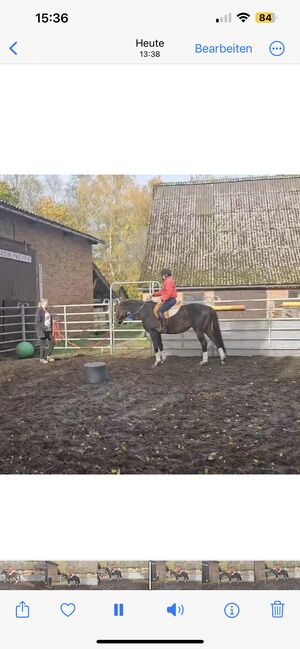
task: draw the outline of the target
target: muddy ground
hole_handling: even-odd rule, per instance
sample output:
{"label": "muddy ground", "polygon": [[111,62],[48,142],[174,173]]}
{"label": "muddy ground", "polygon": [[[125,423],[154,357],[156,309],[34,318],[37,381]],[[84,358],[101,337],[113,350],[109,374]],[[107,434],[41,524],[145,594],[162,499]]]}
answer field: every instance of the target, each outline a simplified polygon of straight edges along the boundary
{"label": "muddy ground", "polygon": [[42,366],[37,359],[0,361],[1,452],[0,473],[132,473],[136,474],[167,473],[238,473],[300,473],[300,358],[231,357],[223,367],[213,358],[209,365],[199,368],[199,358],[170,358],[162,367],[152,368],[152,358],[148,357],[106,357],[110,380],[95,387],[83,383],[83,363],[92,358],[77,357]]}
{"label": "muddy ground", "polygon": [[61,584],[57,585],[57,584],[53,585],[50,587],[46,584],[42,582],[34,582],[36,583],[28,582],[17,582],[13,584],[3,584],[5,583],[0,584],[0,590],[45,590],[95,590],[97,586],[80,585],[77,587],[73,585]]}
{"label": "muddy ground", "polygon": [[116,579],[109,580],[101,580],[98,586],[98,590],[121,590],[119,591],[128,590],[148,590],[149,586],[148,585],[148,581],[127,579],[118,580]]}
{"label": "muddy ground", "polygon": [[193,581],[191,580],[187,582],[181,581],[167,582],[160,581],[156,582],[152,582],[152,590],[177,590],[181,591],[186,590],[198,590],[203,588],[203,585],[201,581]]}
{"label": "muddy ground", "polygon": [[287,590],[299,590],[300,586],[300,580],[298,579],[291,578],[287,580],[280,579],[277,581],[268,580],[268,582],[263,581],[249,582],[244,582],[240,583],[236,582],[225,582],[220,585],[215,583],[210,583],[202,584],[201,588],[207,590],[280,590],[278,591]]}
{"label": "muddy ground", "polygon": [[44,582],[37,582],[21,581],[17,581],[19,582],[9,583],[1,582],[0,585],[0,590],[41,590],[46,588],[46,586]]}

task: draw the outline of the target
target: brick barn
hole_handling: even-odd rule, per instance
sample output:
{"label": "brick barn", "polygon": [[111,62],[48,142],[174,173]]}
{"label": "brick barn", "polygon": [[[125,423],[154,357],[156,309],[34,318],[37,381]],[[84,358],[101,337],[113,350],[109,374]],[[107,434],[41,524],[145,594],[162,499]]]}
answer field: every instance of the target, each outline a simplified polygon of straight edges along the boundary
{"label": "brick barn", "polygon": [[[146,251],[142,272],[142,279],[159,279],[161,268],[167,266],[173,270],[175,280],[182,293],[183,302],[210,300],[248,300],[246,318],[261,318],[266,316],[266,302],[258,305],[250,300],[274,298],[300,297],[300,176],[276,176],[272,177],[256,177],[159,184],[154,187]],[[244,318],[245,312],[230,313],[232,318]]]}
{"label": "brick barn", "polygon": [[31,305],[35,305],[42,297],[48,297],[50,304],[89,304],[93,302],[93,292],[94,284],[92,254],[93,246],[105,243],[94,237],[4,202],[0,200],[0,306],[12,306],[20,302],[27,302]]}

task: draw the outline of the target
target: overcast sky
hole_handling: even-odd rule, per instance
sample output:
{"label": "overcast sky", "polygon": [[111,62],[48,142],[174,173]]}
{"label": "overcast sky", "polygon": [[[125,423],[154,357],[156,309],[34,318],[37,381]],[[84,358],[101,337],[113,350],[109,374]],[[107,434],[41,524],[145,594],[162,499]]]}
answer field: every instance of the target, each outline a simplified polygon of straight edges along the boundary
{"label": "overcast sky", "polygon": [[[190,175],[162,175],[160,176],[163,182],[176,182],[189,181],[190,179]],[[160,174],[153,174],[151,175],[136,175],[135,177],[138,184],[142,185],[146,185],[150,179]]]}

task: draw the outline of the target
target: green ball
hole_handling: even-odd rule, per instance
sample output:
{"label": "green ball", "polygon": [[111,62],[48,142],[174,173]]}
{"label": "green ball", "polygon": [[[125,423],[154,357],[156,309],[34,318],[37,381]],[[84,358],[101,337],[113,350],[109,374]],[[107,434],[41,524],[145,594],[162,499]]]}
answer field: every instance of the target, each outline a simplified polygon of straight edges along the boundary
{"label": "green ball", "polygon": [[23,359],[27,358],[31,358],[34,354],[34,349],[33,345],[29,342],[24,341],[19,343],[18,343],[16,347],[16,353],[18,357]]}

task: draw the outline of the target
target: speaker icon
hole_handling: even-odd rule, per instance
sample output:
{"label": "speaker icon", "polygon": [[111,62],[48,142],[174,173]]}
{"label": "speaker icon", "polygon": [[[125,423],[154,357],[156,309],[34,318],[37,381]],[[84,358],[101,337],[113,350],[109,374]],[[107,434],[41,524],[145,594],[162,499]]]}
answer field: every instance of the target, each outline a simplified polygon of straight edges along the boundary
{"label": "speaker icon", "polygon": [[171,604],[173,605],[167,607],[167,613],[169,613],[173,615],[175,617],[178,615],[183,615],[184,613],[184,607],[182,604],[178,605],[177,603]]}
{"label": "speaker icon", "polygon": [[229,13],[221,17],[216,18],[216,22],[219,23],[231,23],[232,21],[232,15],[233,14]]}

